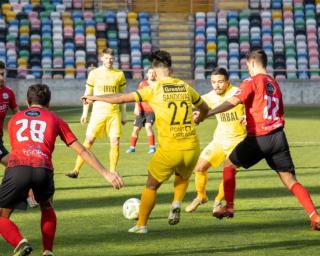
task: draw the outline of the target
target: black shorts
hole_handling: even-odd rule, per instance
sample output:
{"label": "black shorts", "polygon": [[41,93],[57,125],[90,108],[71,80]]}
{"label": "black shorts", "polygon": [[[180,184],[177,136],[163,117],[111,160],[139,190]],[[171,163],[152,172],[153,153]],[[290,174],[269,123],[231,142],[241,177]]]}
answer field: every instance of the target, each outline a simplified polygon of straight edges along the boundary
{"label": "black shorts", "polygon": [[239,167],[249,168],[259,162],[260,160],[265,159],[270,167],[272,169],[278,172],[290,172],[295,174],[294,165],[291,156],[288,143],[283,129],[280,129],[268,135],[260,136],[248,136],[241,142],[237,146],[232,152],[229,157],[229,158],[233,164]]}
{"label": "black shorts", "polygon": [[53,171],[45,168],[35,168],[28,166],[15,166],[17,167],[8,168],[6,169],[2,182],[0,186],[0,208],[18,209],[25,210],[27,207],[27,199],[29,190],[32,189],[37,202],[44,201],[48,200],[55,192],[53,176],[54,176]]}
{"label": "black shorts", "polygon": [[134,122],[134,126],[141,128],[145,126],[146,123],[151,123],[149,124],[153,125],[155,120],[155,116],[154,112],[146,112],[144,113],[140,113],[136,118]]}
{"label": "black shorts", "polygon": [[4,147],[3,142],[2,138],[1,140],[0,138],[0,160],[5,156],[9,154],[8,150]]}

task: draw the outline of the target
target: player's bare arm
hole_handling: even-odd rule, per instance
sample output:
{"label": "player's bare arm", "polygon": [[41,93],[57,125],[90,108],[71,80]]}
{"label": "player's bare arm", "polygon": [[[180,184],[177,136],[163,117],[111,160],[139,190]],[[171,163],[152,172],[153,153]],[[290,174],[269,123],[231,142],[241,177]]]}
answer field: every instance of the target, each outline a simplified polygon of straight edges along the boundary
{"label": "player's bare arm", "polygon": [[114,104],[120,104],[132,102],[135,102],[135,98],[133,94],[129,93],[125,93],[127,94],[111,94],[107,95],[91,96],[84,96],[80,99],[82,100],[84,104],[90,104],[95,101],[100,101],[109,103]]}
{"label": "player's bare arm", "polygon": [[198,107],[199,111],[193,112],[197,114],[195,115],[194,113],[193,116],[194,120],[196,124],[198,124],[204,120],[207,116],[208,115],[209,107],[205,101],[203,101]]}
{"label": "player's bare arm", "polygon": [[123,181],[120,175],[116,173],[112,173],[105,169],[103,165],[100,162],[95,156],[94,154],[85,148],[82,144],[77,141],[75,141],[69,146],[79,155],[92,167],[105,179],[109,182],[111,183],[114,188],[119,189],[123,186]]}
{"label": "player's bare arm", "polygon": [[209,110],[207,116],[208,117],[212,116],[219,113],[227,111],[231,109],[237,105],[241,103],[241,100],[234,96],[229,99],[225,101],[216,107],[212,109]]}

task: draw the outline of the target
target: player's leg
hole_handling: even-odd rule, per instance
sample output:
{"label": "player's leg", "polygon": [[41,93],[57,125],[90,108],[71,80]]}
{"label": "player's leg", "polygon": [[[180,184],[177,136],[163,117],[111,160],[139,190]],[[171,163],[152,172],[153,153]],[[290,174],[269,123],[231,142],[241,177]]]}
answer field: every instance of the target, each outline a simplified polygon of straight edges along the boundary
{"label": "player's leg", "polygon": [[246,137],[243,141],[238,144],[227,159],[224,164],[223,174],[224,190],[226,205],[225,207],[222,207],[221,211],[214,214],[214,216],[220,219],[224,217],[234,217],[234,198],[236,186],[236,178],[235,180],[236,173],[236,169],[241,166],[245,168],[248,168],[259,162],[260,160],[264,158],[263,152],[261,152],[260,145],[258,145],[256,137]]}
{"label": "player's leg", "polygon": [[165,180],[169,179],[173,172],[173,168],[176,164],[175,159],[172,159],[172,156],[176,153],[169,151],[157,150],[153,156],[148,166],[148,177],[146,186],[143,191],[141,197],[141,201],[139,211],[139,217],[137,225],[128,230],[128,232],[135,233],[147,233],[147,229],[146,227],[148,220],[150,214],[156,202],[157,190]]}
{"label": "player's leg", "polygon": [[146,185],[141,195],[141,199],[139,211],[139,215],[138,220],[135,226],[129,229],[128,232],[133,233],[147,233],[147,223],[150,215],[155,205],[156,201],[157,194],[157,190],[161,185],[163,183],[158,182],[152,175],[153,174],[148,173],[148,177]]}
{"label": "player's leg", "polygon": [[185,209],[186,212],[192,212],[196,210],[200,205],[206,203],[208,200],[206,192],[206,187],[208,180],[208,170],[211,166],[210,162],[200,157],[196,165],[195,170],[195,186],[197,193],[197,197],[193,199],[193,200]]}
{"label": "player's leg", "polygon": [[[79,174],[80,170],[82,167],[85,161],[79,156],[77,156],[74,168],[73,169],[73,170],[67,173],[66,172],[66,176],[70,177],[71,178],[77,178]],[[91,149],[94,143],[96,138],[91,136],[86,136],[85,141],[84,140],[83,146],[89,150]]]}
{"label": "player's leg", "polygon": [[136,150],[136,145],[138,140],[139,134],[142,128],[143,127],[141,127],[134,125],[130,140],[130,146],[126,152],[129,153],[134,153]]}
{"label": "player's leg", "polygon": [[14,209],[20,209],[25,210],[27,206],[26,200],[29,188],[31,177],[31,171],[22,166],[18,166],[20,167],[7,168],[0,188],[0,234],[14,249],[14,255],[28,255],[32,252],[32,248],[26,239],[24,239],[15,223],[9,219]]}
{"label": "player's leg", "polygon": [[[273,153],[267,155],[266,160],[269,166],[274,170],[276,170],[280,178],[283,183],[294,195],[298,200],[305,210],[309,217],[311,221],[312,228],[316,230],[320,230],[320,218],[316,210],[313,202],[307,189],[300,184],[297,180],[295,174],[295,169],[290,152],[289,147],[284,131],[282,130],[267,136],[260,142],[262,149],[265,145],[266,154],[270,151]],[[272,148],[268,147],[268,143],[271,143]]]}
{"label": "player's leg", "polygon": [[145,113],[146,119],[145,126],[147,137],[148,137],[149,147],[148,153],[151,154],[155,152],[156,151],[155,142],[155,138],[152,126],[153,126],[155,120],[155,116],[154,112],[147,112],[149,113]]}
{"label": "player's leg", "polygon": [[137,143],[140,131],[143,127],[145,123],[145,118],[144,114],[139,114],[139,115],[135,117],[134,126],[131,136],[130,141],[130,146],[126,152],[129,153],[133,153],[136,151],[136,147],[135,149]]}
{"label": "player's leg", "polygon": [[168,224],[173,225],[179,223],[180,219],[181,205],[186,193],[189,184],[189,180],[196,165],[200,154],[200,148],[198,147],[191,150],[184,150],[176,152],[175,158],[177,159],[178,165],[174,168],[175,172],[174,189],[174,196],[171,207],[168,219]]}
{"label": "player's leg", "polygon": [[284,171],[279,171],[278,174],[280,178],[283,183],[293,194],[298,200],[308,215],[311,221],[311,225],[312,229],[316,230],[320,230],[320,218],[309,193],[307,189],[301,184],[297,181],[296,177],[292,172]]}
{"label": "player's leg", "polygon": [[51,198],[47,200],[40,201],[41,213],[41,224],[40,222],[41,228],[42,237],[43,251],[43,255],[53,255],[52,250],[53,252],[53,246],[56,230],[57,220],[55,211],[53,207],[52,200],[52,198]]}
{"label": "player's leg", "polygon": [[109,169],[111,172],[115,172],[116,171],[117,163],[118,165],[119,155],[120,141],[120,137],[110,137],[110,143],[109,160]]}
{"label": "player's leg", "polygon": [[215,141],[213,141],[206,146],[202,152],[194,170],[195,174],[195,185],[197,193],[197,197],[187,206],[185,210],[189,212],[195,211],[200,205],[206,203],[208,200],[206,192],[206,188],[208,180],[208,170],[211,166],[216,169],[225,159],[225,154],[223,149],[221,145]]}
{"label": "player's leg", "polygon": [[109,158],[109,169],[111,172],[115,172],[116,170],[119,158],[120,144],[120,139],[122,131],[122,127],[120,113],[116,113],[118,114],[113,114],[110,118],[106,123],[106,132],[109,136],[110,141]]}
{"label": "player's leg", "polygon": [[53,250],[53,246],[56,230],[57,220],[55,212],[52,201],[53,195],[55,190],[54,185],[53,175],[53,171],[48,169],[42,168],[33,168],[33,189],[35,196],[36,200],[39,202],[41,211],[41,220],[40,222],[42,238],[43,250],[46,253],[43,255],[50,255]]}

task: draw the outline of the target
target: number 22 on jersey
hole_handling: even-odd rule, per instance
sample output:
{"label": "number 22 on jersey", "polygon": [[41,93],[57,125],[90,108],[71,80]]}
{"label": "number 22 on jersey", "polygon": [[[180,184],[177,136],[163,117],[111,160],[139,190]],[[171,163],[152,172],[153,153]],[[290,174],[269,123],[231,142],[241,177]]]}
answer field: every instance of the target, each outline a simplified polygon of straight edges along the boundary
{"label": "number 22 on jersey", "polygon": [[31,140],[35,142],[42,143],[44,142],[44,135],[47,125],[45,121],[39,120],[34,120],[22,119],[17,121],[16,120],[16,125],[21,125],[16,134],[17,138],[18,141],[21,142]]}
{"label": "number 22 on jersey", "polygon": [[279,100],[277,97],[273,97],[265,94],[264,99],[267,100],[267,104],[264,108],[264,119],[274,120],[278,120],[279,118],[279,113],[278,115],[279,107]]}

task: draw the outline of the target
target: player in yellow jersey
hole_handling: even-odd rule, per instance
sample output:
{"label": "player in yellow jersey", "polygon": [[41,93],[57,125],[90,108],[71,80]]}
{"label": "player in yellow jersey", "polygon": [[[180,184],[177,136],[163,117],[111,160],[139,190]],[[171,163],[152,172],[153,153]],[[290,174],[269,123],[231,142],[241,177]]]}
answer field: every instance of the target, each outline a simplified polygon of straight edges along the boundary
{"label": "player in yellow jersey", "polygon": [[[86,133],[86,137],[83,145],[88,149],[90,149],[94,143],[96,138],[104,136],[106,133],[110,139],[109,164],[111,172],[115,172],[119,157],[119,144],[122,128],[121,126],[126,122],[125,105],[112,104],[104,102],[94,102],[91,115]],[[107,48],[102,51],[101,57],[102,65],[90,72],[87,79],[85,95],[109,95],[121,93],[126,89],[126,82],[124,74],[121,70],[113,68],[114,57],[113,50],[109,48]],[[71,178],[77,178],[79,174],[80,169],[84,163],[84,160],[79,156],[78,156],[73,170],[65,175]],[[80,120],[81,124],[87,123],[88,118],[89,106],[85,104],[83,106],[83,113]]]}
{"label": "player in yellow jersey", "polygon": [[[215,115],[218,123],[213,136],[213,140],[208,144],[202,152],[195,168],[195,185],[197,192],[197,197],[185,208],[186,212],[193,212],[202,204],[206,203],[208,200],[206,192],[206,187],[208,180],[208,170],[211,166],[216,169],[221,165],[238,143],[242,141],[246,136],[246,127],[244,122],[245,112],[243,105],[241,104],[228,111]],[[210,108],[213,108],[225,100],[231,97],[238,91],[237,87],[232,86],[229,80],[229,73],[223,68],[215,68],[211,75],[211,82],[213,90],[202,96],[203,100],[208,104]],[[222,208],[221,202],[224,196],[223,180],[219,187],[219,192],[215,199],[213,211],[213,215]]]}
{"label": "player in yellow jersey", "polygon": [[169,179],[172,174],[175,174],[174,187],[174,195],[168,219],[169,225],[176,225],[180,220],[181,203],[185,195],[188,186],[188,182],[197,161],[200,151],[198,138],[196,131],[195,124],[192,117],[192,104],[200,110],[200,119],[205,117],[208,110],[208,106],[194,89],[183,81],[170,76],[171,66],[171,57],[168,52],[159,50],[152,54],[152,66],[156,74],[156,83],[151,87],[146,87],[129,94],[111,95],[91,97],[87,96],[82,98],[89,103],[97,100],[112,103],[141,102],[148,102],[154,111],[156,116],[156,124],[157,128],[159,145],[148,166],[148,178],[144,189],[141,196],[141,201],[139,213],[139,218],[137,224],[127,231],[134,233],[147,233],[147,229],[146,225],[150,214],[156,202],[157,191],[163,182]]}

